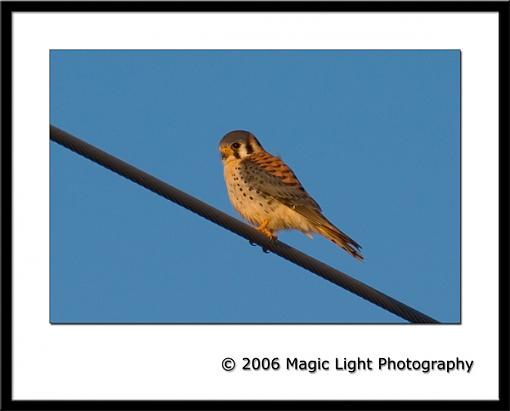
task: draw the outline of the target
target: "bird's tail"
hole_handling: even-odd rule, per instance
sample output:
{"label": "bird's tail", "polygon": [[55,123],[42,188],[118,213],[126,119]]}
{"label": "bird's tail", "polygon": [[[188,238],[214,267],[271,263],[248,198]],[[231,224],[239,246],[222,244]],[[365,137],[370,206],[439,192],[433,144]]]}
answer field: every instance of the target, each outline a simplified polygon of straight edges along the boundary
{"label": "bird's tail", "polygon": [[360,252],[362,247],[356,242],[340,230],[331,224],[322,224],[316,228],[318,233],[331,241],[337,245],[342,248],[352,256],[360,261],[364,258]]}

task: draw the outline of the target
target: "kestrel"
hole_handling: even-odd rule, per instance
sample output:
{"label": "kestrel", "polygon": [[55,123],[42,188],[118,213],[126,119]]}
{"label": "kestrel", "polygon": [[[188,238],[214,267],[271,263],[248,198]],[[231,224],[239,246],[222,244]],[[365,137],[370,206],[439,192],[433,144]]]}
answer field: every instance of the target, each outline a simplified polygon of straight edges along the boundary
{"label": "kestrel", "polygon": [[276,239],[276,232],[280,230],[295,229],[310,237],[313,232],[325,237],[359,260],[364,259],[360,252],[361,246],[331,223],[322,213],[320,206],[305,190],[291,169],[279,158],[265,151],[260,143],[254,135],[247,131],[238,130],[227,133],[220,142],[219,147],[224,168],[224,175],[230,201],[235,209],[261,232],[271,239]]}

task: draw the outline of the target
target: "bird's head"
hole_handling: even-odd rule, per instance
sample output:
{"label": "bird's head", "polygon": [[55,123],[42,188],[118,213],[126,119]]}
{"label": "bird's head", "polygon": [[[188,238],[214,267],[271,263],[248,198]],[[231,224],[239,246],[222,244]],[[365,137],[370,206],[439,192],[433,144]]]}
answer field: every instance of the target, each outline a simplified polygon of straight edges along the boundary
{"label": "bird's head", "polygon": [[253,154],[264,150],[256,137],[250,132],[242,130],[236,130],[228,133],[222,138],[219,144],[219,150],[221,154],[221,157],[224,162],[234,159],[242,159],[248,157]]}

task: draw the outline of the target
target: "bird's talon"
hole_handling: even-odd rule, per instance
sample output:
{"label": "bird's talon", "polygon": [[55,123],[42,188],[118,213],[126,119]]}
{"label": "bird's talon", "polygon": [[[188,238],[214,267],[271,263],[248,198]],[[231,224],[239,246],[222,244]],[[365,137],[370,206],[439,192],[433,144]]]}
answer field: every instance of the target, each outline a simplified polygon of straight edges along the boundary
{"label": "bird's talon", "polygon": [[266,221],[258,227],[257,226],[257,230],[270,240],[273,241],[277,238],[273,231],[267,228],[268,221]]}
{"label": "bird's talon", "polygon": [[263,247],[262,246],[262,251],[267,254],[271,252],[270,251]]}
{"label": "bird's talon", "polygon": [[256,246],[258,245],[254,242],[250,240],[249,239],[249,244],[252,246]]}

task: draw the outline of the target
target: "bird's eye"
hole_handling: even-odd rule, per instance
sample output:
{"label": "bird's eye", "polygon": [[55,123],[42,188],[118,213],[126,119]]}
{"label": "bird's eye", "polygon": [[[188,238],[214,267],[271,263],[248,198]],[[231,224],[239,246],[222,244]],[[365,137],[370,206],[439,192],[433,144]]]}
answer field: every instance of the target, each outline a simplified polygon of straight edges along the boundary
{"label": "bird's eye", "polygon": [[236,142],[234,143],[230,146],[234,149],[238,149],[240,147],[240,143]]}

